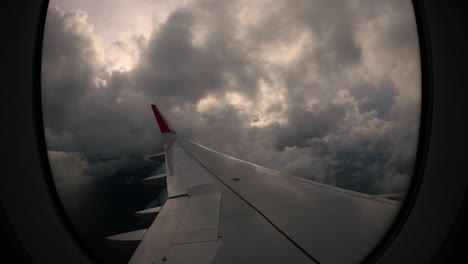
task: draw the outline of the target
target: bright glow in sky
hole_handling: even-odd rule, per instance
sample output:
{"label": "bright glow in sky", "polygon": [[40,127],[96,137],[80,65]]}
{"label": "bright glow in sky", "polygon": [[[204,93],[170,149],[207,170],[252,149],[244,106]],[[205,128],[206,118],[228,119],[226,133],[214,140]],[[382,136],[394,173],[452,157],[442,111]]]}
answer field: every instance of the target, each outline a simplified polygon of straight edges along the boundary
{"label": "bright glow in sky", "polygon": [[176,9],[186,5],[188,1],[184,0],[141,0],[137,1],[119,0],[84,0],[80,1],[60,0],[52,0],[49,4],[50,7],[56,7],[65,12],[80,10],[85,12],[84,18],[88,24],[93,25],[93,32],[96,36],[100,46],[106,69],[109,71],[115,70],[122,71],[128,71],[137,65],[142,47],[145,45],[150,37],[152,30],[157,30],[154,26],[164,22],[171,13]]}

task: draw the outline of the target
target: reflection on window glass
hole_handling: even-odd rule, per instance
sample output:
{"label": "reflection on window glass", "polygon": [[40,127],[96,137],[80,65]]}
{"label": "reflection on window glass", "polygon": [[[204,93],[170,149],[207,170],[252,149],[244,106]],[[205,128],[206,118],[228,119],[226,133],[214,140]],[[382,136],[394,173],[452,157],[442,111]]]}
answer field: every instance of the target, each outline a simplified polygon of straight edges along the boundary
{"label": "reflection on window glass", "polygon": [[163,187],[144,186],[140,179],[165,172],[165,164],[148,160],[146,155],[164,152],[163,140],[149,106],[155,102],[179,135],[222,153],[291,175],[392,201],[401,201],[410,182],[416,154],[421,98],[420,63],[416,24],[411,1],[272,1],[268,0],[242,1],[181,0],[177,1],[92,1],[52,0],[49,6],[46,22],[42,58],[42,100],[46,140],[51,168],[61,202],[80,240],[95,258],[106,263],[127,263],[133,254],[132,250],[119,250],[106,243],[106,237],[130,231],[150,228],[152,221],[135,218],[134,212],[165,204],[168,191]]}

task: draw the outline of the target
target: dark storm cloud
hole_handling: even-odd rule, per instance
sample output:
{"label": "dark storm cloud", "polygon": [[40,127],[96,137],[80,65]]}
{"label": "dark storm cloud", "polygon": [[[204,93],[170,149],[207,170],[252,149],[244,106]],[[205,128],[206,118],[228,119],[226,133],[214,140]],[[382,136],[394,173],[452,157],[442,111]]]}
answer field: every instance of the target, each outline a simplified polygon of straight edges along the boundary
{"label": "dark storm cloud", "polygon": [[[147,127],[152,117],[139,114],[147,109],[149,104],[142,105],[142,96],[130,94],[127,76],[114,71],[111,76],[103,71],[102,67],[98,63],[98,43],[94,37],[84,14],[80,12],[64,13],[57,9],[50,9],[47,16],[42,67],[43,110],[47,145],[50,150],[73,152],[80,152],[90,165],[97,164],[102,168],[112,168],[102,164],[103,162],[125,158],[131,155],[141,155],[143,150],[150,153],[155,147],[160,137]],[[125,100],[119,101],[119,97],[125,97]]]}
{"label": "dark storm cloud", "polygon": [[256,44],[266,44],[286,39],[291,40],[296,40],[298,31],[305,30],[309,31],[320,43],[316,54],[317,58],[333,56],[334,60],[324,60],[328,62],[338,62],[344,64],[355,63],[360,59],[361,51],[355,40],[355,36],[353,31],[355,13],[350,9],[348,1],[308,1],[280,1],[268,3],[267,9],[260,12],[269,14],[260,18],[260,22],[252,27],[249,33],[250,40]]}
{"label": "dark storm cloud", "polygon": [[[157,103],[179,133],[218,151],[291,174],[367,193],[404,191],[412,168],[416,144],[419,96],[417,76],[405,76],[417,70],[417,45],[409,1],[406,5],[387,4],[364,4],[358,1],[287,1],[281,2],[199,1],[171,13],[163,23],[155,25],[147,42],[135,36],[142,56],[135,68],[126,72],[106,71],[102,58],[105,54],[83,13],[75,12],[64,13],[50,8],[47,19],[43,61],[43,99],[48,149],[69,152],[79,152],[89,165],[87,172],[93,175],[109,175],[129,160],[155,151],[161,139],[149,108],[149,103]],[[299,41],[299,36],[304,36],[302,46],[294,47]],[[393,15],[401,19],[392,22]],[[127,46],[123,42],[117,44],[123,48]]]}
{"label": "dark storm cloud", "polygon": [[[93,47],[93,40],[86,26],[78,22],[86,15],[80,12],[63,14],[58,10],[52,9],[48,12],[44,42],[44,47],[42,57],[42,69],[45,74],[42,79],[43,93],[47,95],[43,97],[44,113],[45,120],[48,128],[55,130],[64,130],[69,128],[70,120],[66,114],[74,108],[81,102],[80,98],[89,90],[96,71],[96,66],[95,61],[97,56]],[[49,34],[54,34],[49,37]]]}
{"label": "dark storm cloud", "polygon": [[[361,49],[356,43],[354,31],[355,22],[353,17],[356,13],[351,10],[349,6],[349,1],[345,2],[341,1],[302,1],[296,10],[298,17],[305,26],[310,28],[315,35],[324,42],[317,51],[316,55],[319,63],[339,62],[341,64],[349,64],[357,63],[361,55]],[[332,56],[334,59],[327,59],[328,56]]]}
{"label": "dark storm cloud", "polygon": [[[215,21],[214,28],[210,28],[203,46],[196,46],[193,42],[193,27],[198,22],[194,10],[184,9],[174,11],[161,26],[158,31],[154,31],[146,49],[142,54],[140,63],[132,74],[136,79],[135,85],[154,100],[163,104],[174,105],[186,102],[195,103],[210,93],[222,93],[227,89],[231,89],[245,93],[249,96],[255,96],[257,83],[262,76],[260,69],[245,57],[245,53],[240,48],[235,46],[235,42],[229,34],[231,25],[226,21]],[[230,13],[218,14],[227,11],[217,8],[217,16],[229,21]],[[227,74],[236,82],[235,86],[227,87]]]}
{"label": "dark storm cloud", "polygon": [[379,85],[374,85],[367,83],[358,83],[353,87],[349,88],[351,93],[360,103],[360,109],[364,112],[368,112],[374,110],[378,112],[379,118],[383,118],[387,117],[389,111],[395,101],[396,93],[394,86],[392,81],[388,79],[384,79]]}
{"label": "dark storm cloud", "polygon": [[[281,151],[286,146],[292,146],[305,147],[307,141],[314,138],[321,138],[330,133],[342,122],[347,112],[346,105],[333,104],[330,102],[321,104],[317,108],[312,111],[308,111],[299,105],[292,105],[288,113],[288,119],[289,123],[286,129],[284,129],[278,138],[277,146]],[[289,131],[292,126],[295,131]]]}

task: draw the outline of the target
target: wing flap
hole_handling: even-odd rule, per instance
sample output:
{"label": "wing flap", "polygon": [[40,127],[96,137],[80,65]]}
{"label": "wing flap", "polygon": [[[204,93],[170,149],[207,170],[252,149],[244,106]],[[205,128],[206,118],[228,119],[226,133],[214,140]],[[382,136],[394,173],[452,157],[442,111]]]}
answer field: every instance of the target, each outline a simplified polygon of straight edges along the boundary
{"label": "wing flap", "polygon": [[218,239],[219,220],[221,200],[221,193],[210,193],[208,194],[203,194],[192,196],[190,198],[181,220],[173,243],[176,244],[199,242],[213,241]]}
{"label": "wing flap", "polygon": [[[189,256],[203,260],[210,256],[213,258],[219,245],[218,240],[219,219],[221,202],[221,193],[210,193],[191,196],[185,196],[168,199],[160,211],[154,222],[147,231],[140,244],[129,263],[179,263],[176,255],[182,251],[189,254],[178,260],[183,260]],[[203,250],[209,253],[207,256],[198,257],[192,256],[198,250]],[[195,262],[198,263],[209,263],[207,262]]]}
{"label": "wing flap", "polygon": [[129,262],[130,263],[162,263],[172,243],[172,240],[177,230],[178,223],[182,217],[189,198],[185,196],[168,199],[161,209],[158,215],[146,232],[139,245]]}
{"label": "wing flap", "polygon": [[196,263],[203,264],[207,264],[212,263],[215,257],[221,242],[222,241],[208,241],[210,242],[197,243],[181,244],[172,246],[169,251],[168,255],[166,259],[167,263],[176,264]]}

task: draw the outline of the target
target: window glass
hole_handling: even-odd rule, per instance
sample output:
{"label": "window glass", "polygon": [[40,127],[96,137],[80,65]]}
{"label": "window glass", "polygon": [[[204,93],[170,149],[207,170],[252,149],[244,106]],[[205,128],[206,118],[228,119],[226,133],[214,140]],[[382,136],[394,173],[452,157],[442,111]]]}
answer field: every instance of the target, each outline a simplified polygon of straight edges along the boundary
{"label": "window glass", "polygon": [[421,101],[420,59],[416,23],[411,1],[272,1],[268,0],[248,1],[181,1],[93,1],[51,0],[46,19],[42,59],[42,101],[47,149],[56,187],[64,208],[80,240],[98,260],[111,263],[127,263],[133,252],[116,250],[104,240],[108,236],[149,227],[152,222],[136,219],[133,212],[163,204],[167,197],[167,190],[143,185],[140,180],[151,175],[164,172],[164,164],[145,159],[146,155],[163,152],[163,139],[152,115],[150,104],[157,104],[178,134],[222,153],[288,174],[345,189],[401,201],[409,185],[416,155]]}

